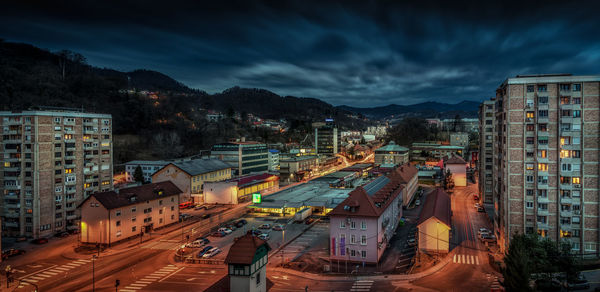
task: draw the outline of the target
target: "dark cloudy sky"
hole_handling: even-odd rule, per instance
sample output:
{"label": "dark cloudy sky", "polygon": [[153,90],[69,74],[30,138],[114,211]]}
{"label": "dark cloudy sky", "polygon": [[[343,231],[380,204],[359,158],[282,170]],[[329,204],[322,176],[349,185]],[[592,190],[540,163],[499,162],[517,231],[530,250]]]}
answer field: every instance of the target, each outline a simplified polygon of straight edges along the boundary
{"label": "dark cloudy sky", "polygon": [[212,93],[234,86],[266,88],[279,94],[319,98],[336,105],[373,106],[393,103],[410,104],[426,101],[435,101],[455,103],[464,100],[483,100],[493,95],[496,87],[506,78],[518,74],[551,73],[600,74],[600,7],[577,1],[501,2],[481,1],[467,2],[445,1],[438,3],[419,0],[410,5],[400,4],[396,1],[363,1],[357,2],[305,1],[241,2],[219,1],[207,5],[205,1],[182,2],[174,0],[160,1],[72,1],[10,1],[28,4],[3,5],[0,9],[0,38],[28,43],[52,50],[69,49],[86,55],[89,64],[126,71],[142,68],[160,71],[190,86]]}

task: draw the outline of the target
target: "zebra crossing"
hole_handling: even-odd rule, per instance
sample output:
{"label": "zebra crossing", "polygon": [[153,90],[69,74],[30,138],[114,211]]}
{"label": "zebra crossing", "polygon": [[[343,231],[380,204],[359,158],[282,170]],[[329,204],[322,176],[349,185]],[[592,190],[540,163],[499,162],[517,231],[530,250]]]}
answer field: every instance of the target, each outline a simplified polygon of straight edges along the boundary
{"label": "zebra crossing", "polygon": [[33,284],[69,271],[70,270],[89,263],[92,261],[88,259],[78,259],[80,260],[75,260],[63,265],[56,265],[51,267],[27,276],[20,278],[20,280],[24,280],[19,282],[18,288],[23,288],[30,285]]}
{"label": "zebra crossing", "polygon": [[374,281],[370,280],[358,280],[354,282],[352,288],[349,290],[352,292],[366,292],[370,291]]}
{"label": "zebra crossing", "polygon": [[148,285],[174,272],[179,269],[177,266],[169,264],[160,269],[149,275],[148,275],[137,281],[124,287],[123,289],[119,289],[120,292],[133,292],[138,291],[142,289]]}
{"label": "zebra crossing", "polygon": [[173,250],[177,250],[181,245],[180,241],[176,240],[161,240],[159,241],[146,243],[141,246],[142,248],[151,249]]}
{"label": "zebra crossing", "polygon": [[480,265],[479,257],[477,256],[470,255],[466,254],[455,254],[453,257],[453,263],[460,264],[479,265]]}

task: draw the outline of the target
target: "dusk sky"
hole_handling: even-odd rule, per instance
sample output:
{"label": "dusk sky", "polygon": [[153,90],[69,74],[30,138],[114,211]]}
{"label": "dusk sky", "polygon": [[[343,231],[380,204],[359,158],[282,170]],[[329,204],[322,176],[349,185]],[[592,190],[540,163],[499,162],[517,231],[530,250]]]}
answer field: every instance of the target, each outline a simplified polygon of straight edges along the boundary
{"label": "dusk sky", "polygon": [[439,4],[426,1],[410,1],[419,4],[405,5],[390,1],[331,2],[287,1],[257,2],[251,1],[229,2],[214,5],[176,1],[115,1],[112,5],[107,1],[78,1],[57,3],[53,1],[39,1],[37,5],[4,7],[0,11],[0,37],[8,41],[24,42],[53,51],[68,49],[83,54],[91,65],[125,71],[144,69],[160,71],[191,87],[213,93],[235,86],[265,88],[278,94],[318,98],[335,105],[342,104],[367,107],[391,104],[410,104],[428,101],[455,103],[464,100],[480,101],[491,97],[499,84],[508,77],[520,74],[553,73],[600,74],[600,7],[572,1],[541,1],[531,5],[522,1],[511,4],[490,4],[486,1],[466,2],[444,1]]}

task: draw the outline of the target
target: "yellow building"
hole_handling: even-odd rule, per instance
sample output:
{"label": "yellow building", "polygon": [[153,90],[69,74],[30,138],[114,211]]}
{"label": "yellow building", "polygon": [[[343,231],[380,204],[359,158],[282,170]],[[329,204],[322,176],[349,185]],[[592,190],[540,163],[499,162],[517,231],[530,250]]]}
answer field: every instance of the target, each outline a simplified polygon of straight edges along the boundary
{"label": "yellow building", "polygon": [[169,163],[152,175],[152,182],[171,181],[183,191],[180,201],[183,202],[193,201],[195,203],[204,203],[203,190],[205,182],[213,182],[226,180],[232,178],[232,170],[230,165],[220,160],[214,159],[196,159],[187,161]]}
{"label": "yellow building", "polygon": [[252,200],[252,195],[255,194],[273,191],[277,190],[279,187],[279,177],[268,173],[264,173],[262,174],[245,176],[235,178],[220,182],[211,182],[205,184],[205,202],[212,204],[236,204]]}
{"label": "yellow building", "polygon": [[420,217],[417,225],[418,231],[418,247],[420,251],[431,254],[436,253],[440,253],[444,254],[449,252],[449,239],[451,227],[451,199],[440,187],[428,195],[425,203],[421,211]]}

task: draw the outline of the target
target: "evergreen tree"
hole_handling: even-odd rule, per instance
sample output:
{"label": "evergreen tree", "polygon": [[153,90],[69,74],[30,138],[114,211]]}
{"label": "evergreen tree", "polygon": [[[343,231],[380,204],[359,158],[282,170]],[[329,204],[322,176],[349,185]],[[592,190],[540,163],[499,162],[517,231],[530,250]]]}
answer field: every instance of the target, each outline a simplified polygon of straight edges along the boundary
{"label": "evergreen tree", "polygon": [[519,234],[515,234],[512,239],[504,259],[504,267],[502,268],[502,272],[504,279],[504,286],[507,291],[533,291],[529,285],[530,277],[530,267],[528,249],[532,247],[528,245],[528,241],[525,235]]}
{"label": "evergreen tree", "polygon": [[144,183],[144,178],[141,166],[139,165],[138,165],[134,172],[134,178],[135,182],[139,182]]}

